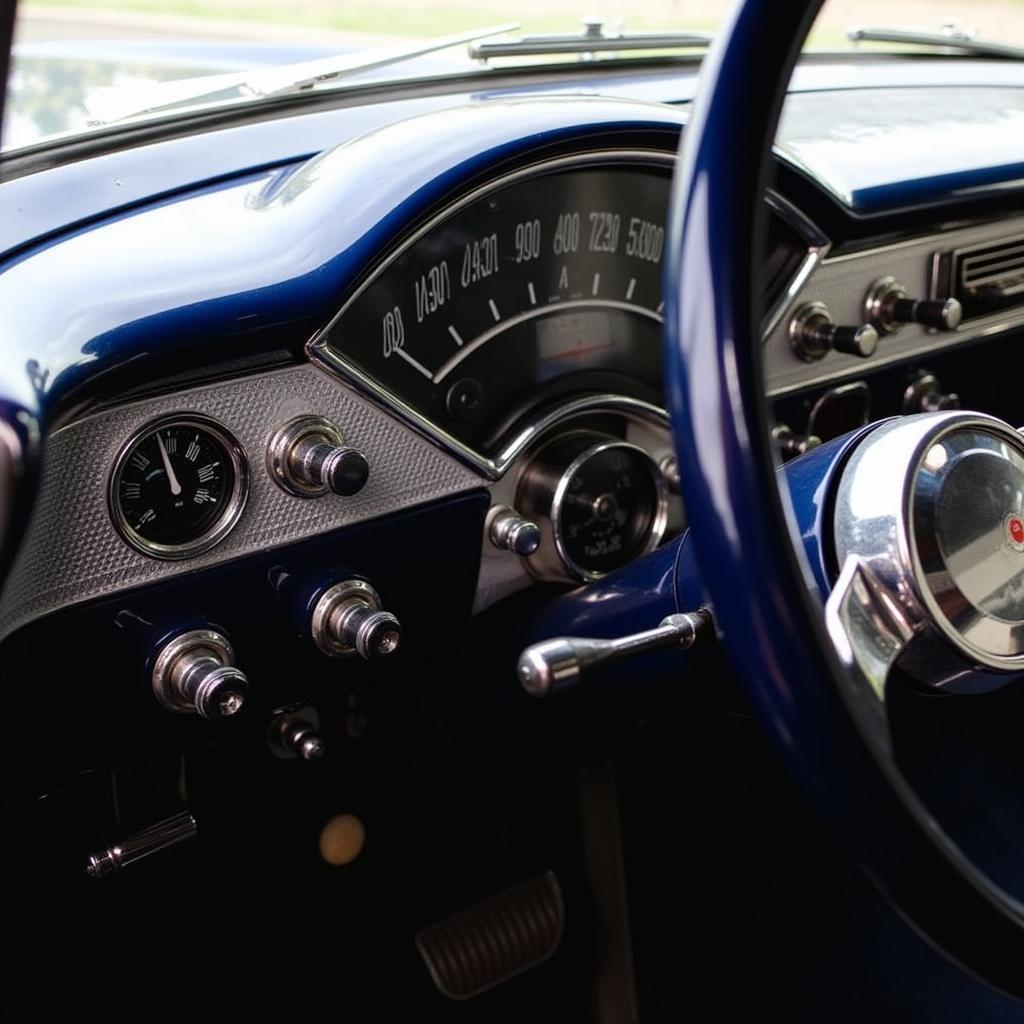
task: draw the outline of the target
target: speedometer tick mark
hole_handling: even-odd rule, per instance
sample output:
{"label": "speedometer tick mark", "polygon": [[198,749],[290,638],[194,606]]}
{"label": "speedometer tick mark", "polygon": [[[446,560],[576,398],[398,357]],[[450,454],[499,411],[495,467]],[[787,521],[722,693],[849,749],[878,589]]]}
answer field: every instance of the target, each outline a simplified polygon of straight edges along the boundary
{"label": "speedometer tick mark", "polygon": [[432,373],[418,361],[401,348],[394,350],[396,354],[417,370],[429,380],[433,377]]}
{"label": "speedometer tick mark", "polygon": [[493,299],[489,299],[489,306],[495,322],[499,322],[501,318],[497,307]]}
{"label": "speedometer tick mark", "polygon": [[600,273],[595,273],[593,278],[592,293],[593,296],[597,296],[599,291],[600,283]]}
{"label": "speedometer tick mark", "polygon": [[660,302],[656,308],[656,311],[659,315],[663,313],[664,309],[664,302]]}
{"label": "speedometer tick mark", "polygon": [[537,300],[534,285],[532,281],[528,283],[528,291],[530,299],[532,305],[537,305]]}
{"label": "speedometer tick mark", "polygon": [[634,277],[630,279],[626,292],[626,300],[628,301],[632,300],[636,285],[636,278]]}
{"label": "speedometer tick mark", "polygon": [[459,347],[462,347],[464,343],[463,339],[453,325],[449,325],[448,330],[450,335]]}

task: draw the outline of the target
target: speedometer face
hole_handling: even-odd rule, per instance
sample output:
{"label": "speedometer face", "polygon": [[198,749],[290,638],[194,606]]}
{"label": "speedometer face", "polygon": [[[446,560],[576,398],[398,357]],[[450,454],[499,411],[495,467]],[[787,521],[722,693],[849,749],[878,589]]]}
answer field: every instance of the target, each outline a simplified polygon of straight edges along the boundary
{"label": "speedometer face", "polygon": [[155,558],[182,558],[205,551],[223,538],[240,515],[247,491],[246,463],[237,443],[222,426],[204,417],[175,417],[150,424],[124,444],[111,477],[109,498],[112,518],[123,538],[132,546]]}
{"label": "speedometer face", "polygon": [[332,360],[459,440],[485,453],[495,442],[497,429],[521,407],[572,390],[604,390],[658,400],[661,376],[662,267],[669,185],[668,173],[651,166],[608,164],[522,176],[501,188],[480,195],[429,226],[352,299],[319,340]]}

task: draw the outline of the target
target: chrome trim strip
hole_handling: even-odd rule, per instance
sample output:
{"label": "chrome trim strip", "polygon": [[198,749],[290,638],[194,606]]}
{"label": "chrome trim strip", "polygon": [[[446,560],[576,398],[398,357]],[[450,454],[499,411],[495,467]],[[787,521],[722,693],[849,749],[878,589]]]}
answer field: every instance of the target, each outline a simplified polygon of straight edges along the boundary
{"label": "chrome trim strip", "polygon": [[762,323],[761,338],[762,345],[766,345],[782,321],[795,310],[803,290],[821,263],[827,247],[810,249],[790,282]]}
{"label": "chrome trim strip", "polygon": [[800,235],[808,245],[808,250],[796,273],[765,316],[761,329],[761,342],[765,345],[784,318],[795,308],[804,287],[830,250],[831,242],[818,226],[788,200],[772,190],[767,190],[765,197],[766,205]]}

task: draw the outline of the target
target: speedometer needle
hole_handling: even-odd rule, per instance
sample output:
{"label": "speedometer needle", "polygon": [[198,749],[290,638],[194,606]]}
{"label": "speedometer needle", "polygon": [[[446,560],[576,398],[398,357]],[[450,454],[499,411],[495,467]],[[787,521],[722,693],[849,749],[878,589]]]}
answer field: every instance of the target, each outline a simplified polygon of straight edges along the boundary
{"label": "speedometer needle", "polygon": [[157,443],[166,473],[169,480],[171,493],[174,496],[180,495],[182,491],[181,486],[175,474],[161,436],[157,432]]}

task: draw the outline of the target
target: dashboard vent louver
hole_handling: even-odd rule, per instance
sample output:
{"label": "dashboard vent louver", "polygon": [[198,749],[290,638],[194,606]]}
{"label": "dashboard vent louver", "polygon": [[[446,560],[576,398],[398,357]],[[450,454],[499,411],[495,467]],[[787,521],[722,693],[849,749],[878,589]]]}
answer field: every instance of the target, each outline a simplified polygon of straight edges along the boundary
{"label": "dashboard vent louver", "polygon": [[962,249],[942,254],[937,258],[933,286],[933,296],[953,296],[961,302],[964,312],[963,321],[974,319],[1005,309],[1024,305],[1024,236],[1017,236],[1000,242]]}

